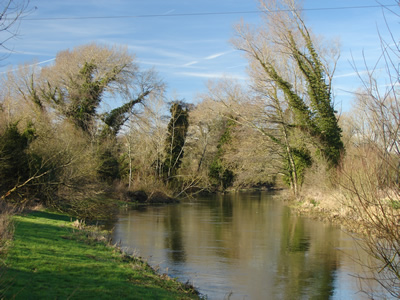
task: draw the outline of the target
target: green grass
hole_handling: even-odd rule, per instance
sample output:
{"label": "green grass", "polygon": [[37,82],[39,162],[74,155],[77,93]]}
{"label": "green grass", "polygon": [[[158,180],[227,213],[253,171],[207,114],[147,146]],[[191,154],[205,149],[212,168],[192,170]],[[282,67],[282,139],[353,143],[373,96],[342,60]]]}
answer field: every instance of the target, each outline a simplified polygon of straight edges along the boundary
{"label": "green grass", "polygon": [[195,299],[199,297],[184,290],[184,285],[174,280],[156,274],[153,269],[141,260],[121,253],[118,249],[109,246],[93,237],[90,232],[74,229],[69,217],[57,214],[37,211],[24,216],[16,216],[14,239],[5,261],[6,265],[6,271],[0,274],[0,299],[144,299]]}

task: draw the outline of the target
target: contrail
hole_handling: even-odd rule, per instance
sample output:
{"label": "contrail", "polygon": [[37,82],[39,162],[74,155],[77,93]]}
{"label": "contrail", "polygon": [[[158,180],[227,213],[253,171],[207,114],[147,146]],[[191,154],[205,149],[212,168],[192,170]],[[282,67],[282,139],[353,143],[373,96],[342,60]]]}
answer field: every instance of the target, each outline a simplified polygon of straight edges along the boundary
{"label": "contrail", "polygon": [[[35,63],[28,65],[28,67],[33,66],[34,66],[47,63],[55,60],[55,58],[51,58],[53,59],[50,59],[36,63]],[[0,73],[1,74],[3,74],[11,72],[18,70],[19,69],[15,68],[13,69],[1,72]]]}

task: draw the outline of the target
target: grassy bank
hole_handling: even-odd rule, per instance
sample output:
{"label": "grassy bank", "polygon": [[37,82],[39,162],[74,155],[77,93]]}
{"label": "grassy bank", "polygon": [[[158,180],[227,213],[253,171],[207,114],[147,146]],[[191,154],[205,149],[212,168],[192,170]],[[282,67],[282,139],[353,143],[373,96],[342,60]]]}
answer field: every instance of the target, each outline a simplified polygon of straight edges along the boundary
{"label": "grassy bank", "polygon": [[12,244],[9,248],[5,262],[6,268],[0,274],[0,299],[133,299],[194,299],[198,298],[189,287],[165,276],[159,275],[150,267],[140,259],[125,255],[115,247],[108,246],[102,238],[91,231],[76,228],[77,222],[72,222],[69,217],[47,212],[37,211],[24,216],[16,216],[14,238]]}
{"label": "grassy bank", "polygon": [[[287,201],[290,207],[297,213],[311,218],[341,226],[344,231],[356,233],[366,236],[373,234],[381,236],[383,231],[387,232],[400,225],[400,199],[397,195],[388,197],[385,193],[370,195],[351,195],[340,190],[321,191],[315,190],[306,190],[300,198]],[[279,198],[286,199],[281,194]],[[286,196],[288,200],[291,196]]]}
{"label": "grassy bank", "polygon": [[301,198],[290,201],[290,205],[292,209],[301,214],[323,221],[327,221],[334,223],[343,224],[343,220],[349,220],[354,218],[353,212],[350,208],[350,204],[339,191],[329,191],[329,192],[314,190],[305,190]]}

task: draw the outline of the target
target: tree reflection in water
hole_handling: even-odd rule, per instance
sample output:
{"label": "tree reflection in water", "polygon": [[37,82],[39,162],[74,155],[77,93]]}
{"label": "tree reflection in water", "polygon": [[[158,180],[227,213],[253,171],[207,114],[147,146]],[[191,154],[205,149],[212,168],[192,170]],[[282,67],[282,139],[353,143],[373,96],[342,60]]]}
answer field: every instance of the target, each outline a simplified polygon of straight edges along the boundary
{"label": "tree reflection in water", "polygon": [[190,280],[210,299],[222,299],[229,294],[232,299],[364,299],[358,291],[358,280],[349,274],[358,266],[347,256],[342,254],[342,250],[351,255],[355,254],[354,241],[336,227],[295,215],[279,201],[266,192],[254,192],[200,197],[194,201],[171,205],[150,207],[140,211],[134,210],[121,214],[119,220],[115,226],[114,239],[131,249],[137,249],[141,256],[148,259],[151,264],[160,266],[162,271],[168,268],[168,274],[184,281]]}
{"label": "tree reflection in water", "polygon": [[333,296],[334,290],[335,271],[337,270],[337,253],[333,241],[337,238],[332,234],[326,233],[322,236],[318,236],[318,243],[314,243],[314,238],[311,237],[310,230],[306,229],[305,219],[296,216],[292,216],[289,209],[285,208],[282,215],[281,248],[276,275],[276,285],[280,287],[276,291],[276,297],[280,299],[329,299]]}
{"label": "tree reflection in water", "polygon": [[181,215],[181,206],[174,205],[168,207],[168,214],[164,214],[165,238],[165,249],[168,249],[167,254],[170,260],[176,263],[185,263],[186,257],[184,243],[182,235],[183,235],[182,223],[183,219]]}

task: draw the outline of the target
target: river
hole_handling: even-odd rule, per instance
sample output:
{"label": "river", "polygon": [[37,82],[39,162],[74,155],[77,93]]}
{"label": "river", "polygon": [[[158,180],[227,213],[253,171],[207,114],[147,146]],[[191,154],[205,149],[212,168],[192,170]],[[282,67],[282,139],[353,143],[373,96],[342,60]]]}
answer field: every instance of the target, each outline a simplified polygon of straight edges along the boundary
{"label": "river", "polygon": [[366,295],[359,292],[360,288],[357,274],[363,270],[353,259],[365,254],[360,254],[352,237],[336,226],[296,215],[268,192],[248,192],[224,195],[214,195],[183,202],[179,204],[159,206],[149,206],[121,212],[114,229],[113,241],[121,241],[123,247],[147,260],[151,265],[159,267],[160,272],[175,277],[184,282],[188,280],[210,299],[367,299]]}

